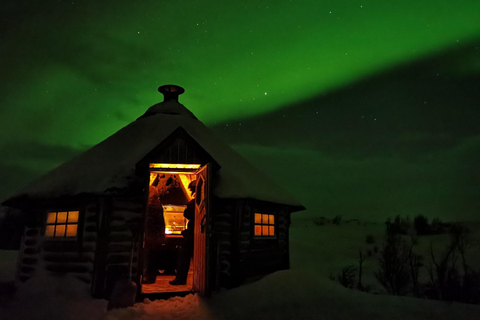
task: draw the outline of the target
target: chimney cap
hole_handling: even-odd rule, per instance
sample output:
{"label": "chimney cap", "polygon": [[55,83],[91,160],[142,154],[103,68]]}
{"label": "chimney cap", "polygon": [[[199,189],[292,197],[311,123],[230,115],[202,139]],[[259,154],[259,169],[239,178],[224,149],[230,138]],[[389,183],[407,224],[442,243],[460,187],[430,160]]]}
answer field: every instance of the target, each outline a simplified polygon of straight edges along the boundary
{"label": "chimney cap", "polygon": [[178,96],[186,91],[183,87],[176,85],[170,84],[168,85],[163,85],[158,88],[158,91],[164,95],[164,101],[174,100],[178,101]]}

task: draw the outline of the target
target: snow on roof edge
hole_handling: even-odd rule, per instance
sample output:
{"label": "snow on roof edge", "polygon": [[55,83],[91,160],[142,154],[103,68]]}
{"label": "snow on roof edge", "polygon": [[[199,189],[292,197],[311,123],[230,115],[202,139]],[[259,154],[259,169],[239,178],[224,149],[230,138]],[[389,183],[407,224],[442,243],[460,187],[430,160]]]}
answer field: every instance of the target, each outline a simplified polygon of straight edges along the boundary
{"label": "snow on roof edge", "polygon": [[18,200],[28,198],[32,199],[53,198],[83,194],[104,194],[108,188],[122,188],[129,184],[129,179],[135,178],[134,169],[137,162],[158,145],[178,127],[182,127],[221,167],[219,171],[220,175],[216,188],[211,191],[220,198],[246,199],[250,198],[275,203],[287,205],[296,208],[304,208],[295,198],[274,182],[264,173],[250,163],[224,141],[198,120],[184,115],[174,115],[157,113],[134,121],[99,143],[37,179],[18,193],[5,200],[3,204],[8,205]]}

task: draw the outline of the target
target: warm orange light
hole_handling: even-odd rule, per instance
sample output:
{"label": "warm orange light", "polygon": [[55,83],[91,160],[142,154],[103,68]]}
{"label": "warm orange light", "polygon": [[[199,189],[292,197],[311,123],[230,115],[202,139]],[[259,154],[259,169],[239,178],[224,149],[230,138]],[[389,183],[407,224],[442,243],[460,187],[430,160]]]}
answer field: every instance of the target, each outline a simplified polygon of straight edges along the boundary
{"label": "warm orange light", "polygon": [[254,231],[254,235],[257,236],[275,236],[275,215],[273,214],[269,214],[255,213],[254,216],[254,224],[255,222]]}
{"label": "warm orange light", "polygon": [[262,234],[262,230],[260,225],[255,225],[255,236],[261,236]]}
{"label": "warm orange light", "polygon": [[153,183],[157,175],[157,173],[151,172],[150,173],[150,180],[149,185],[150,187]]}
{"label": "warm orange light", "polygon": [[162,163],[151,163],[150,166],[151,169],[196,169],[200,168],[201,165],[199,164],[180,164]]}
{"label": "warm orange light", "polygon": [[56,212],[49,212],[47,218],[47,224],[54,224],[56,221]]}
{"label": "warm orange light", "polygon": [[183,215],[186,206],[181,206],[165,205],[163,207],[165,226],[165,235],[180,235],[182,231],[186,229],[187,221]]}
{"label": "warm orange light", "polygon": [[45,236],[48,237],[60,238],[69,237],[76,237],[78,229],[79,211],[65,211],[61,212],[48,212],[47,217],[45,232]]}
{"label": "warm orange light", "polygon": [[75,237],[77,234],[77,230],[78,226],[75,224],[71,224],[67,225],[66,237]]}
{"label": "warm orange light", "polygon": [[262,234],[265,235],[269,235],[269,226],[262,226]]}
{"label": "warm orange light", "polygon": [[78,222],[79,212],[80,211],[69,211],[68,214],[68,223],[73,223]]}
{"label": "warm orange light", "polygon": [[48,237],[52,237],[54,236],[55,226],[51,225],[50,225],[46,227],[45,234]]}
{"label": "warm orange light", "polygon": [[66,226],[67,225],[57,225],[56,227],[55,236],[58,237],[63,237],[65,236]]}
{"label": "warm orange light", "polygon": [[180,179],[182,183],[183,188],[187,197],[189,201],[193,198],[191,193],[188,187],[191,181],[193,181],[194,177],[195,176],[184,174],[179,174]]}
{"label": "warm orange light", "polygon": [[269,220],[268,216],[270,215],[267,214],[262,214],[262,223],[264,224],[268,224],[268,220]]}
{"label": "warm orange light", "polygon": [[67,219],[67,212],[58,212],[57,217],[57,221],[55,222],[60,223],[66,223]]}

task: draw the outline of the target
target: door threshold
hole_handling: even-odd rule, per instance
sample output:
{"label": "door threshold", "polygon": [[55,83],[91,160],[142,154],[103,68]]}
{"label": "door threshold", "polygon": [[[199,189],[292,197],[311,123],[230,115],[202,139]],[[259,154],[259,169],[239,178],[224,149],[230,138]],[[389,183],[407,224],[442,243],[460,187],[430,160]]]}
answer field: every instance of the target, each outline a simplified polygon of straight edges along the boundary
{"label": "door threshold", "polygon": [[169,299],[173,297],[184,297],[190,294],[195,293],[193,290],[188,290],[190,291],[186,291],[166,292],[146,293],[141,293],[139,297],[139,301],[143,301],[145,299],[149,299],[150,301],[157,300],[165,300]]}

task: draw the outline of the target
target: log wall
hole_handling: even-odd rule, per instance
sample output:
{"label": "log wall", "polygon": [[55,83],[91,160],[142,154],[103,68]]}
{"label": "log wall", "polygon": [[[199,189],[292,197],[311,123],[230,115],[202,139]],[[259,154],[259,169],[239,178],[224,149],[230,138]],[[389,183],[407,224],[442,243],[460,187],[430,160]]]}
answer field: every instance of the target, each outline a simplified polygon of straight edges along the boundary
{"label": "log wall", "polygon": [[[289,268],[289,237],[288,233],[290,221],[290,214],[286,206],[272,205],[257,201],[232,199],[228,200],[215,199],[215,205],[212,209],[212,246],[211,250],[212,260],[211,266],[215,268],[211,273],[215,275],[213,288],[224,287],[228,288],[240,285],[246,278],[264,275],[275,271]],[[260,238],[254,236],[254,212],[275,214],[276,220],[275,228],[277,235],[273,238]]]}
{"label": "log wall", "polygon": [[25,227],[19,252],[16,279],[23,282],[31,278],[34,274],[40,262],[41,254],[40,256],[42,239],[41,236],[41,229],[39,226],[31,225]]}
{"label": "log wall", "polygon": [[41,270],[53,273],[70,274],[87,283],[90,283],[92,279],[94,255],[96,248],[96,225],[97,206],[95,203],[85,206],[77,206],[71,207],[80,211],[79,221],[76,238],[47,238],[43,235],[45,227],[46,213],[48,211],[44,210],[29,213],[32,221],[27,224],[25,228],[20,249],[18,263],[17,280],[22,281],[26,281]]}
{"label": "log wall", "polygon": [[[131,257],[132,245],[132,234],[130,226],[125,222],[132,219],[138,219],[142,221],[145,197],[135,197],[133,198],[116,198],[112,199],[111,208],[108,219],[107,225],[106,236],[105,279],[105,289],[104,296],[108,298],[115,283],[119,279],[129,274],[129,266]],[[141,244],[138,240],[133,251],[132,274],[132,279],[139,279],[139,249]]]}
{"label": "log wall", "polygon": [[73,275],[86,283],[92,283],[93,264],[96,246],[96,230],[97,232],[96,218],[98,207],[96,203],[92,203],[80,208],[79,222],[77,232],[77,237],[71,239],[67,238],[63,239],[53,238],[43,238],[42,255],[43,265],[46,270],[55,273],[67,273]]}
{"label": "log wall", "polygon": [[[246,201],[237,205],[236,214],[238,238],[237,249],[238,247],[238,276],[241,281],[246,278],[262,275],[276,271],[289,268],[289,257],[288,230],[290,222],[290,214],[285,206],[268,205],[257,202]],[[272,238],[254,236],[254,213],[258,213],[275,214],[276,220],[275,226],[276,236]]]}
{"label": "log wall", "polygon": [[234,268],[232,264],[233,258],[233,249],[234,245],[233,236],[234,225],[235,205],[231,203],[230,204],[212,201],[215,204],[211,211],[212,235],[213,240],[211,246],[211,253],[212,257],[210,265],[213,269],[210,274],[214,275],[212,288],[224,287],[228,288],[232,286],[232,275],[234,272]]}

